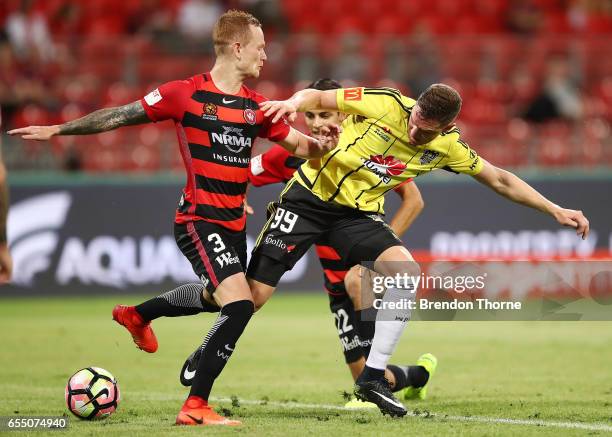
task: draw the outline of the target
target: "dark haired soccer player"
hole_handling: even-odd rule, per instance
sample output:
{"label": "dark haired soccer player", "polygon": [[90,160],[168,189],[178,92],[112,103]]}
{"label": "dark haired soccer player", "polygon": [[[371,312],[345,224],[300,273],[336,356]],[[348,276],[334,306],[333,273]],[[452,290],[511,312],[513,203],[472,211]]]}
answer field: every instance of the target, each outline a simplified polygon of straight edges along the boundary
{"label": "dark haired soccer player", "polygon": [[[346,362],[355,381],[364,368],[374,334],[374,323],[371,319],[377,311],[361,300],[361,268],[350,264],[346,255],[330,245],[326,236],[315,244],[316,251],[324,271],[324,282],[328,295]],[[273,145],[268,151],[251,159],[249,181],[255,186],[289,182],[296,170],[306,160],[294,156],[281,146]],[[389,381],[394,392],[402,390],[404,399],[418,398],[423,399],[426,395],[426,385],[434,372],[437,362],[433,354],[424,354],[417,361],[415,366],[388,365],[385,376]],[[422,210],[423,202],[420,192],[414,182],[407,180],[393,190],[402,198],[402,204],[390,222],[391,229],[398,235],[402,235]],[[330,124],[339,125],[345,116],[337,111],[312,110],[305,113],[305,120],[309,133],[316,136],[323,127]],[[190,386],[201,355],[201,349],[197,348],[186,360],[181,370],[180,381],[185,386]],[[340,82],[330,79],[319,79],[306,87],[311,89],[328,90],[341,88]],[[375,407],[374,404],[351,400],[346,404],[347,408],[364,408]],[[193,287],[202,286],[193,283]]]}
{"label": "dark haired soccer player", "polygon": [[212,71],[186,79],[169,82],[156,89],[140,100],[124,106],[99,110],[77,120],[54,126],[32,126],[11,131],[11,135],[21,134],[24,139],[47,140],[53,136],[99,133],[123,126],[171,119],[175,123],[180,150],[187,174],[187,181],[176,213],[175,236],[178,245],[207,290],[207,299],[202,297],[201,289],[183,286],[134,307],[118,305],[113,309],[113,318],[130,332],[138,347],[148,352],[157,351],[157,341],[149,323],[158,317],[197,314],[205,308],[220,311],[219,317],[204,339],[202,347],[203,352],[190,393],[176,419],[177,424],[191,425],[204,424],[234,425],[239,423],[216,414],[207,403],[211,389],[232,353],[254,310],[251,293],[245,277],[246,253],[245,215],[243,206],[248,179],[248,170],[252,144],[256,137],[264,137],[280,144],[294,154],[306,158],[320,157],[332,148],[338,139],[335,127],[326,128],[319,140],[307,136],[290,127],[285,120],[278,118],[273,124],[259,108],[265,98],[243,85],[245,79],[258,77],[266,57],[264,35],[259,20],[246,12],[231,10],[221,16],[214,27],[213,36],[216,59]]}
{"label": "dark haired soccer player", "polygon": [[[587,238],[590,224],[581,211],[565,209],[551,202],[514,174],[492,165],[477,155],[460,137],[460,131],[452,125],[461,110],[461,97],[452,87],[442,84],[434,84],[424,91],[415,102],[394,89],[360,87],[327,91],[302,90],[286,101],[266,102],[261,107],[274,121],[285,115],[294,120],[297,113],[312,110],[340,111],[352,115],[344,123],[338,146],[316,162],[308,162],[302,165],[274,205],[275,221],[269,221],[264,228],[253,253],[247,274],[256,306],[260,307],[272,294],[282,274],[293,266],[311,245],[324,233],[329,232],[331,243],[343,248],[353,262],[368,260],[374,261],[374,270],[385,276],[420,276],[420,272],[410,253],[379,216],[383,209],[384,194],[406,180],[441,168],[470,175],[506,198],[549,214],[563,225],[574,227],[578,235]],[[396,304],[414,299],[415,289],[402,283],[397,283],[386,291],[381,303],[385,311],[379,311],[371,350],[364,370],[356,381],[355,396],[377,404],[382,412],[400,416],[406,415],[407,410],[393,395],[384,376],[386,366],[410,317],[410,306]],[[269,240],[279,241],[282,245],[265,244]],[[290,253],[282,250],[282,246],[293,248]]]}

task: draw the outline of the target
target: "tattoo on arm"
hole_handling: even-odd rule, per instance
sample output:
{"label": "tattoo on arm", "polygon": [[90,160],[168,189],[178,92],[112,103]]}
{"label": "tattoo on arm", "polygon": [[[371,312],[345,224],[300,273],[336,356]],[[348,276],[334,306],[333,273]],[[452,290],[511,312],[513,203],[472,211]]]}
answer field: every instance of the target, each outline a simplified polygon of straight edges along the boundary
{"label": "tattoo on arm", "polygon": [[124,126],[140,124],[150,122],[140,101],[135,102],[119,107],[109,108],[98,110],[78,119],[62,124],[59,133],[61,135],[73,135],[92,134],[112,130]]}

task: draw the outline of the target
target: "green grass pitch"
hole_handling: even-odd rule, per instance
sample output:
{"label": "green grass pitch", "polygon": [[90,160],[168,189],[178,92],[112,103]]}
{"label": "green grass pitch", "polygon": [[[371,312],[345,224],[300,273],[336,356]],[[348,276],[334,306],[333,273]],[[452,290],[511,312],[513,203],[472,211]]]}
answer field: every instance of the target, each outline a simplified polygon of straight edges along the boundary
{"label": "green grass pitch", "polygon": [[137,304],[139,297],[45,298],[0,300],[0,331],[3,337],[0,359],[0,416],[25,415],[60,415],[67,412],[62,395],[67,378],[79,368],[94,365],[110,370],[118,380],[123,399],[116,414],[101,422],[84,422],[72,417],[69,431],[51,435],[132,435],[163,436],[206,432],[215,435],[488,435],[609,435],[612,431],[612,324],[601,322],[413,322],[407,329],[391,362],[411,363],[423,352],[433,352],[439,359],[438,371],[431,382],[428,400],[408,403],[411,413],[401,420],[381,416],[377,411],[353,412],[342,410],[342,392],[352,389],[352,381],[344,362],[324,293],[276,295],[252,320],[213,391],[217,406],[244,423],[238,428],[173,427],[173,422],[187,392],[177,381],[182,362],[204,336],[214,320],[214,314],[161,319],[153,323],[161,346],[155,355],[137,350],[127,332],[111,320],[111,309],[115,303]]}

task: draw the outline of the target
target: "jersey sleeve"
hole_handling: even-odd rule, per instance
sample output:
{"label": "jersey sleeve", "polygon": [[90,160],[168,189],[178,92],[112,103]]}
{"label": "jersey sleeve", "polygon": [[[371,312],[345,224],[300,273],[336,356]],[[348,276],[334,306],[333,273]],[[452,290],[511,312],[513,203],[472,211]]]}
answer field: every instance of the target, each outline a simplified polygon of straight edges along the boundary
{"label": "jersey sleeve", "polygon": [[249,181],[255,186],[260,186],[278,183],[283,183],[288,180],[285,169],[287,160],[291,155],[286,149],[278,145],[273,145],[269,150],[262,154],[252,157],[249,168]]}
{"label": "jersey sleeve", "polygon": [[355,88],[344,88],[336,90],[336,100],[339,111],[344,113],[365,116],[363,117],[378,119],[387,114],[395,112],[402,107],[402,102],[401,95],[398,90],[357,87]]}
{"label": "jersey sleeve", "polygon": [[279,142],[284,140],[289,134],[291,128],[288,122],[284,116],[275,123],[271,123],[272,117],[266,117],[262,126],[258,134],[258,136],[262,138],[266,138],[273,142]]}
{"label": "jersey sleeve", "polygon": [[483,162],[474,150],[469,147],[467,143],[458,138],[451,143],[447,160],[445,164],[453,172],[471,175],[475,175],[481,172],[483,167]]}
{"label": "jersey sleeve", "polygon": [[400,192],[400,188],[407,184],[408,183],[413,181],[413,178],[408,178],[401,183],[395,187],[394,188],[393,190],[398,193]]}
{"label": "jersey sleeve", "polygon": [[187,105],[186,101],[192,93],[193,89],[193,83],[189,80],[180,80],[168,82],[155,89],[141,99],[142,105],[149,119],[155,122],[171,119],[178,121],[182,119]]}

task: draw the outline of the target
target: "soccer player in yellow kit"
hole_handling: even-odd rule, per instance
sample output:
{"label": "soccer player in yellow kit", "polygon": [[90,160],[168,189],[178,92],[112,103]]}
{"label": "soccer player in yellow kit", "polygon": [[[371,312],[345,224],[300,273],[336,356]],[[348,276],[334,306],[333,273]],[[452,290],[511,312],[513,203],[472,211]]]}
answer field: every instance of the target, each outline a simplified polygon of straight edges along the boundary
{"label": "soccer player in yellow kit", "polygon": [[[420,272],[410,253],[382,219],[384,195],[407,179],[438,169],[468,174],[506,198],[549,214],[561,224],[575,228],[578,235],[587,238],[590,224],[581,211],[565,209],[551,202],[514,174],[494,166],[483,159],[461,139],[459,130],[453,124],[461,109],[461,96],[452,87],[442,84],[434,84],[424,91],[416,101],[391,88],[353,88],[323,91],[309,89],[300,91],[287,100],[263,102],[261,109],[275,120],[286,114],[292,121],[298,112],[323,109],[351,114],[343,123],[338,146],[320,159],[308,161],[301,166],[271,209],[271,215],[256,243],[247,274],[256,307],[261,307],[272,294],[282,274],[293,266],[320,235],[328,231],[331,244],[337,244],[354,262],[374,261],[374,270],[387,277],[418,276]],[[415,289],[405,284],[398,283],[387,289],[380,306],[386,310],[379,310],[372,347],[364,369],[356,382],[355,393],[358,398],[376,403],[383,414],[402,416],[408,411],[393,395],[384,376],[384,370],[410,317],[410,306],[395,303],[414,299]]]}

